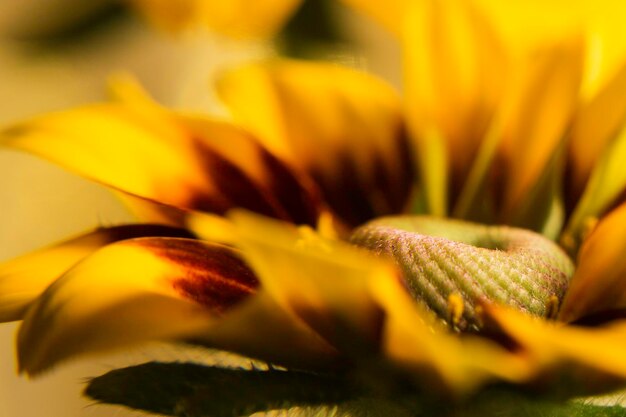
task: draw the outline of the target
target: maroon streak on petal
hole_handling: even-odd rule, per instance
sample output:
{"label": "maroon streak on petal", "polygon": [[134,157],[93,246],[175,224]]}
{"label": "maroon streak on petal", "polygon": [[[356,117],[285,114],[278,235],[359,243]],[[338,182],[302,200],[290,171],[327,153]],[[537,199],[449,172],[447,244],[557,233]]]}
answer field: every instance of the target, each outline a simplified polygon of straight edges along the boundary
{"label": "maroon streak on petal", "polygon": [[391,209],[391,214],[400,213],[405,209],[416,177],[416,168],[414,163],[413,150],[411,146],[409,134],[405,125],[401,122],[396,136],[397,140],[397,152],[396,163],[392,171],[379,156],[377,159],[380,171],[386,172],[389,183],[383,186],[381,184],[382,189],[387,191]]}
{"label": "maroon streak on petal", "polygon": [[367,167],[360,167],[348,149],[342,152],[332,156],[337,162],[338,168],[337,172],[331,172],[313,167],[309,168],[310,174],[319,185],[325,200],[337,215],[349,225],[354,227],[374,218],[385,215],[402,213],[405,208],[409,197],[415,174],[409,141],[406,130],[403,124],[399,123],[394,139],[397,143],[394,147],[394,165],[390,166],[380,153],[372,153],[371,165]]}
{"label": "maroon streak on petal", "polygon": [[313,168],[310,169],[312,177],[319,185],[326,201],[338,216],[350,226],[354,227],[367,221],[375,217],[376,213],[368,200],[368,192],[372,191],[359,182],[358,172],[354,162],[349,155],[334,156],[339,161],[340,171],[331,175],[327,172]]}
{"label": "maroon streak on petal", "polygon": [[596,312],[579,318],[572,322],[568,323],[569,325],[573,325],[585,327],[598,327],[604,325],[609,324],[614,321],[626,319],[626,309],[622,308],[620,309],[612,309]]}
{"label": "maroon streak on petal", "polygon": [[137,241],[142,247],[150,250],[159,256],[183,267],[184,275],[172,278],[172,286],[184,297],[192,300],[208,308],[212,313],[221,314],[242,301],[257,290],[259,283],[253,272],[239,257],[236,251],[225,246],[186,239],[142,239]]}
{"label": "maroon streak on petal", "polygon": [[294,167],[308,174],[318,185],[326,207],[345,226],[355,226],[375,217],[402,211],[408,198],[407,178],[412,180],[411,152],[407,152],[406,145],[407,136],[403,117],[402,104],[395,90],[387,84],[367,74],[331,63],[279,60],[242,67],[224,74],[218,86],[220,95],[235,117],[270,149]]}
{"label": "maroon streak on petal", "polygon": [[187,230],[155,224],[132,224],[111,227],[107,228],[103,227],[90,232],[5,262],[0,265],[0,321],[4,322],[22,319],[28,307],[47,287],[82,260],[106,245],[123,240],[144,237],[168,237],[193,238],[194,236]]}
{"label": "maroon streak on petal", "polygon": [[303,178],[299,178],[296,173],[283,162],[258,144],[253,145],[264,170],[266,178],[254,178],[247,174],[241,166],[225,157],[201,140],[194,141],[197,157],[203,168],[205,177],[215,187],[213,193],[198,188],[195,193],[191,193],[187,206],[196,210],[221,214],[233,208],[244,208],[257,213],[298,224],[316,225],[321,205],[321,200],[312,181],[305,185]]}
{"label": "maroon streak on petal", "polygon": [[[197,141],[198,155],[202,162],[207,176],[216,186],[220,196],[229,202],[230,208],[237,207],[245,208],[267,216],[276,217],[285,219],[286,215],[283,211],[266,191],[240,168],[208,147]],[[215,211],[221,214],[225,212],[218,207],[213,208],[213,201],[200,198],[196,202],[196,209],[207,211]]]}
{"label": "maroon streak on petal", "polygon": [[321,201],[321,195],[311,180],[309,184],[303,184],[303,178],[300,177],[283,162],[268,151],[263,149],[262,154],[262,160],[266,164],[270,177],[270,183],[269,188],[276,198],[288,213],[291,219],[297,224],[303,224],[315,226],[320,213]]}
{"label": "maroon streak on petal", "polygon": [[115,226],[108,228],[101,228],[97,230],[106,233],[107,242],[112,243],[119,240],[151,236],[158,237],[187,238],[192,239],[195,237],[193,233],[185,229],[155,224],[132,224],[128,225]]}

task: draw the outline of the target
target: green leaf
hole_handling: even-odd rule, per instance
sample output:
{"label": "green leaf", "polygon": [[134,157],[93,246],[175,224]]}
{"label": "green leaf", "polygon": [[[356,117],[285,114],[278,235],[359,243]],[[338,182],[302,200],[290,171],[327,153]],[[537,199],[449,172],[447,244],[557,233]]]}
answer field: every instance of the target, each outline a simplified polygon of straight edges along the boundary
{"label": "green leaf", "polygon": [[340,377],[321,375],[296,371],[231,369],[188,363],[165,363],[151,362],[145,364],[114,370],[91,380],[85,391],[86,396],[103,403],[118,404],[135,409],[172,416],[199,417],[205,416],[218,417],[232,417],[251,414],[258,411],[322,404],[335,404],[354,397],[354,390]]}
{"label": "green leaf", "polygon": [[133,409],[170,416],[185,417],[225,417],[246,416],[259,412],[282,411],[269,413],[270,416],[303,417],[560,417],[626,417],[626,409],[619,406],[601,406],[578,401],[563,401],[548,397],[534,396],[517,391],[512,387],[492,387],[462,401],[456,401],[429,393],[417,391],[404,379],[398,380],[399,384],[383,379],[386,388],[384,393],[377,387],[363,388],[365,380],[357,378],[351,381],[343,375],[322,375],[297,371],[224,368],[188,363],[149,363],[111,371],[90,381],[84,394],[98,402],[122,405]]}
{"label": "green leaf", "polygon": [[463,406],[452,406],[438,413],[433,413],[432,407],[414,415],[421,417],[440,415],[447,417],[622,417],[626,416],[626,409],[619,406],[602,406],[573,401],[567,402],[525,395],[508,389],[492,389],[482,393]]}

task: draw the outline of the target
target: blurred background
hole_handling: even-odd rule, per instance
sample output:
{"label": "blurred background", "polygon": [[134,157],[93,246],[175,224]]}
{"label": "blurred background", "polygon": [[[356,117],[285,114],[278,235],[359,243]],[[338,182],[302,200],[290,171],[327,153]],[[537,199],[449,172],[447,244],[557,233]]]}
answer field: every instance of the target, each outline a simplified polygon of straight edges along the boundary
{"label": "blurred background", "polygon": [[[3,0],[0,4],[0,127],[34,115],[106,99],[106,80],[109,75],[122,71],[133,74],[157,100],[170,107],[216,113],[220,108],[210,87],[212,77],[221,69],[243,61],[276,55],[276,46],[268,42],[226,38],[202,29],[175,34],[157,30],[118,3],[108,0]],[[0,262],[101,225],[114,225],[133,219],[105,189],[31,156],[0,149]],[[95,405],[80,396],[85,379],[117,367],[157,358],[169,360],[198,358],[199,353],[164,344],[142,347],[130,352],[74,362],[35,380],[29,380],[16,374],[14,340],[17,324],[0,324],[0,417],[26,417],[125,416],[140,415],[114,407]],[[396,85],[400,84],[399,51],[390,36],[362,18],[338,9],[329,12],[342,23],[343,31],[335,40],[333,33],[326,41],[334,44],[325,49],[328,58],[382,75]],[[294,20],[287,29],[306,40],[306,22]],[[305,53],[298,45],[282,45],[296,56]],[[320,25],[311,25],[316,31]]]}

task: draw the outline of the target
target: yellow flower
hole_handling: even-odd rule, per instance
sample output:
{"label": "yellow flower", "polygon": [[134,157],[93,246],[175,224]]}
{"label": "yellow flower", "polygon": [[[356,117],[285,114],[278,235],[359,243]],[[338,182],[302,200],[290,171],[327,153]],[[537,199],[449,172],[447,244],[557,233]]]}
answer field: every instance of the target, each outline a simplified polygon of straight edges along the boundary
{"label": "yellow flower", "polygon": [[[368,371],[380,359],[420,387],[463,397],[494,381],[552,388],[567,379],[568,394],[599,391],[626,379],[625,287],[626,207],[623,203],[626,171],[620,163],[626,155],[626,97],[623,93],[626,66],[603,66],[594,61],[600,54],[618,57],[604,33],[597,31],[587,1],[573,4],[563,27],[549,26],[528,45],[520,45],[511,26],[491,27],[499,8],[456,0],[397,3],[381,12],[374,2],[360,2],[384,22],[405,22],[396,30],[402,37],[406,61],[406,106],[390,86],[371,76],[332,64],[283,61],[250,65],[225,74],[217,87],[235,122],[167,111],[153,102],[132,84],[117,85],[118,101],[46,115],[5,129],[0,137],[3,145],[37,154],[115,190],[132,208],[155,224],[102,229],[7,263],[0,268],[0,320],[24,320],[17,339],[20,368],[34,375],[70,357],[127,346],[150,339],[187,340],[296,368],[323,370],[351,366]],[[449,324],[460,323],[470,303],[477,321],[477,332],[460,335],[452,332],[408,294],[406,272],[400,280],[397,265],[344,242],[355,228],[375,218],[411,211],[526,227],[558,241],[575,258],[576,268],[563,299],[548,293],[543,316],[559,313],[556,321],[533,317],[506,307],[446,292]]]}

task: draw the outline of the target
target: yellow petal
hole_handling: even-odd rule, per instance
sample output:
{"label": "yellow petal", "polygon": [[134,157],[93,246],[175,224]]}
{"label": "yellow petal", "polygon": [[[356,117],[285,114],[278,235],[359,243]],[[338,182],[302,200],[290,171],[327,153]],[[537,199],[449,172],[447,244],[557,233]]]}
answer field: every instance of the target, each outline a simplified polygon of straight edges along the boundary
{"label": "yellow petal", "polygon": [[337,241],[324,239],[309,228],[297,228],[248,213],[237,211],[229,215],[238,229],[239,242],[246,260],[258,275],[264,289],[286,310],[300,318],[332,344],[350,350],[359,350],[359,344],[365,342],[376,343],[380,321],[380,311],[369,294],[369,280],[397,278],[395,269],[369,254]]}
{"label": "yellow petal", "polygon": [[607,146],[614,139],[626,120],[626,65],[624,65],[616,75],[594,96],[582,105],[572,127],[571,141],[569,150],[570,174],[571,201],[575,201],[581,195],[594,167],[600,159]]}
{"label": "yellow petal", "polygon": [[374,216],[401,210],[407,201],[412,175],[410,156],[402,118],[399,99],[395,91],[382,81],[360,72],[328,63],[309,63],[293,61],[277,61],[269,63],[249,65],[227,73],[221,79],[218,85],[220,95],[232,111],[236,119],[259,137],[267,147],[285,160],[309,173],[319,185],[327,202],[338,215],[350,225],[358,224]]}
{"label": "yellow petal", "polygon": [[262,37],[269,36],[278,31],[285,22],[300,4],[302,0],[267,0],[260,2],[252,2],[244,0],[128,0],[155,24],[169,30],[177,31],[185,28],[205,26],[224,34],[240,37]]}
{"label": "yellow petal", "polygon": [[404,13],[406,9],[407,0],[391,0],[383,2],[375,0],[343,0],[344,3],[362,12],[371,17],[396,36],[401,36],[402,31],[402,27],[401,23],[404,17]]}
{"label": "yellow petal", "polygon": [[621,198],[626,187],[626,171],[624,167],[624,161],[626,157],[626,130],[622,126],[617,136],[603,151],[601,157],[592,171],[582,196],[574,210],[564,233],[573,244],[574,249],[578,247],[584,238],[586,226],[590,219],[596,219],[601,217],[612,207],[622,202]]}
{"label": "yellow petal", "polygon": [[192,342],[210,347],[229,351],[281,365],[300,369],[323,370],[336,369],[345,365],[346,358],[314,331],[301,319],[286,311],[265,290],[261,292],[219,320],[207,331],[194,337]]}
{"label": "yellow petal", "polygon": [[190,237],[189,232],[179,229],[154,225],[129,225],[107,228],[102,228],[90,233],[79,236],[54,245],[0,264],[0,321],[4,322],[22,319],[26,310],[33,300],[39,296],[49,285],[80,261],[103,246],[121,240],[147,236],[167,236]]}
{"label": "yellow petal", "polygon": [[247,133],[227,123],[189,116],[172,114],[156,107],[119,104],[102,104],[46,115],[7,129],[0,133],[0,144],[37,154],[82,175],[134,196],[182,209],[214,212],[220,214],[233,207],[244,207],[264,214],[299,223],[317,224],[318,199],[289,168],[263,148]]}
{"label": "yellow petal", "polygon": [[[404,23],[403,47],[405,59],[405,75],[407,110],[411,131],[417,139],[420,160],[431,212],[440,215],[445,214],[448,187],[452,187],[452,196],[456,196],[468,173],[487,129],[502,89],[506,62],[502,49],[489,23],[468,2],[461,0],[442,2],[434,0],[410,2]],[[434,154],[444,154],[435,162],[431,161]],[[444,176],[448,168],[451,174],[449,182]]]}
{"label": "yellow petal", "polygon": [[550,42],[561,37],[565,33],[578,27],[582,4],[588,0],[556,0],[548,3],[537,0],[514,0],[506,2],[500,2],[496,0],[475,0],[476,4],[487,14],[506,40],[513,46],[524,47],[519,49],[526,49],[535,47],[545,42]]}
{"label": "yellow petal", "polygon": [[98,251],[77,265],[50,286],[29,308],[18,334],[18,355],[21,369],[31,374],[39,373],[68,358],[83,354],[121,348],[144,341],[189,338],[204,334],[216,319],[255,292],[258,283],[254,275],[239,258],[237,252],[222,245],[211,245],[188,239],[158,238],[140,238],[112,244]]}
{"label": "yellow petal", "polygon": [[624,256],[626,252],[626,205],[622,205],[600,221],[595,229],[583,244],[578,257],[578,265],[563,303],[560,315],[561,320],[571,321],[597,313],[618,310],[626,308],[626,260]]}
{"label": "yellow petal", "polygon": [[577,107],[583,67],[583,39],[577,32],[557,43],[530,54],[518,65],[510,83],[512,87],[506,94],[501,114],[503,129],[500,150],[503,197],[501,212],[501,221],[513,221],[520,216],[520,212],[537,203],[540,198],[533,199],[531,194],[538,185],[558,149],[563,143],[572,118]]}
{"label": "yellow petal", "polygon": [[528,377],[529,369],[523,358],[517,357],[495,343],[475,336],[465,336],[461,338],[457,335],[451,334],[429,313],[412,300],[402,285],[396,280],[377,280],[372,282],[371,288],[373,297],[380,303],[386,313],[383,334],[382,351],[404,371],[409,371],[416,382],[424,388],[452,394],[456,396],[466,396],[487,383],[496,380],[503,380],[509,382],[520,382]]}
{"label": "yellow petal", "polygon": [[193,233],[194,237],[213,242],[232,245],[234,242],[234,232],[230,223],[227,219],[222,216],[213,214],[190,210],[181,210],[172,206],[161,204],[124,193],[118,192],[117,196],[141,221],[145,222],[172,226],[178,228],[187,230]]}
{"label": "yellow petal", "polygon": [[316,225],[321,209],[321,202],[317,189],[307,176],[303,175],[287,166],[279,159],[258,144],[254,138],[245,132],[224,124],[225,130],[216,129],[219,125],[207,118],[181,115],[178,119],[192,137],[202,138],[202,144],[197,151],[203,160],[205,175],[211,179],[223,197],[230,199],[231,206],[249,209],[259,213],[301,224]]}
{"label": "yellow petal", "polygon": [[[316,224],[320,208],[319,194],[315,186],[307,176],[288,167],[264,149],[246,133],[235,128],[221,132],[217,131],[215,122],[199,116],[169,112],[156,103],[133,77],[126,74],[117,74],[109,79],[110,92],[114,99],[128,106],[134,111],[147,118],[160,115],[162,119],[169,119],[184,130],[187,136],[196,137],[209,148],[237,166],[230,169],[238,177],[229,179],[225,178],[226,162],[215,161],[212,175],[215,182],[229,185],[223,192],[225,198],[233,191],[239,195],[230,198],[236,206],[246,206],[246,195],[248,204],[252,204],[255,198],[267,201],[280,212],[282,217],[298,224]],[[197,212],[185,213],[131,197],[125,199],[134,211],[153,221],[163,221],[177,225],[196,221],[209,222],[223,230],[224,228],[216,217]],[[237,178],[241,182],[246,176],[255,181],[256,187],[263,189],[256,192],[244,189],[237,191]],[[202,227],[202,237],[208,237],[216,234],[207,234],[208,228]],[[209,169],[212,161],[207,157],[204,162]],[[226,236],[223,232],[220,237]],[[237,168],[243,172],[238,173]]]}
{"label": "yellow petal", "polygon": [[584,93],[585,97],[591,97],[611,79],[626,59],[626,39],[624,32],[623,20],[626,16],[626,4],[619,0],[558,0],[547,2],[539,0],[513,0],[509,1],[489,0],[475,0],[494,23],[508,47],[517,50],[527,50],[537,46],[560,38],[566,33],[576,30],[582,30],[589,42],[586,46],[586,57],[587,67],[585,72]]}
{"label": "yellow petal", "polygon": [[626,347],[626,322],[622,321],[606,327],[596,328],[586,328],[564,325],[539,319],[504,307],[488,306],[485,313],[513,342],[519,355],[526,357],[533,370],[531,377],[528,381],[544,386],[552,384],[561,395],[589,394],[616,387],[614,383],[626,380],[626,363],[623,352]]}

